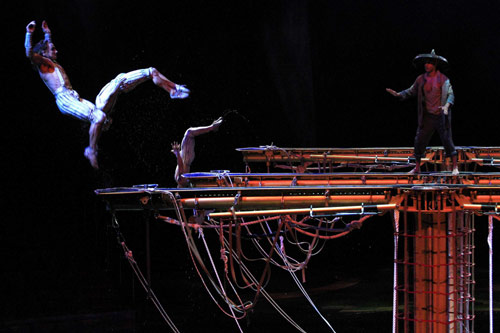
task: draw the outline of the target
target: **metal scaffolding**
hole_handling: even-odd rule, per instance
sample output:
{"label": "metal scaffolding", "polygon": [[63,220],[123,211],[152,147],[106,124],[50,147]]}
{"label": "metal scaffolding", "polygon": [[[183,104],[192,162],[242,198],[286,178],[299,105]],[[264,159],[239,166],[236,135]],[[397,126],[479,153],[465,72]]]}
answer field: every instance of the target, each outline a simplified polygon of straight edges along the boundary
{"label": "metal scaffolding", "polygon": [[[274,265],[290,271],[299,271],[307,265],[318,243],[340,237],[361,226],[365,218],[392,212],[394,224],[394,277],[393,332],[474,332],[475,304],[474,241],[475,215],[489,215],[490,277],[490,326],[492,331],[492,240],[493,220],[498,220],[500,215],[500,173],[491,170],[500,166],[500,147],[461,147],[457,149],[459,155],[460,175],[456,176],[447,171],[447,163],[442,148],[429,148],[424,161],[427,171],[417,174],[393,171],[414,166],[411,148],[330,148],[290,149],[266,146],[255,148],[241,148],[247,173],[236,173],[217,171],[183,175],[191,186],[186,188],[164,188],[149,184],[131,187],[95,190],[112,212],[148,209],[155,212],[157,218],[182,228],[194,262],[229,308],[233,318],[240,319],[262,293],[270,266]],[[211,272],[199,254],[192,234],[214,229],[218,234],[221,257],[224,261],[222,277]],[[258,279],[247,270],[242,242],[244,237],[251,240],[261,253],[266,266]],[[247,303],[239,298],[238,293],[223,289],[221,281],[224,277],[236,287],[241,281],[255,290],[255,298]],[[301,261],[290,258],[285,239],[303,251],[305,258]],[[350,217],[350,222],[339,228],[338,217]],[[264,165],[265,173],[249,172],[256,165]],[[240,265],[241,276],[236,279],[234,265]],[[176,212],[173,218],[161,214],[163,210]],[[266,239],[265,245],[256,241],[256,234]],[[286,173],[270,171],[277,168],[290,170]],[[301,245],[304,237],[308,239],[305,247]]]}

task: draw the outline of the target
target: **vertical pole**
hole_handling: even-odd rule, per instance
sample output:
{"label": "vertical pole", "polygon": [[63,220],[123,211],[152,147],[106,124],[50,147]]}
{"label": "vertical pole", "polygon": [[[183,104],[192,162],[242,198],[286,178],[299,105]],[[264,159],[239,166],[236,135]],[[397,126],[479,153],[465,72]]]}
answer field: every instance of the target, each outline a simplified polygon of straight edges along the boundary
{"label": "vertical pole", "polygon": [[448,320],[450,323],[449,332],[458,332],[457,319],[457,313],[459,306],[459,302],[457,290],[458,289],[457,285],[458,281],[457,276],[457,270],[460,264],[460,260],[458,255],[460,238],[457,231],[457,227],[458,223],[455,209],[454,206],[452,212],[448,214],[447,237],[447,254],[450,265],[448,266],[447,275],[447,284],[448,306],[447,304]]}
{"label": "vertical pole", "polygon": [[471,213],[470,218],[470,223],[468,231],[468,236],[469,252],[470,254],[468,264],[468,276],[471,276],[467,282],[468,290],[467,298],[468,296],[468,302],[467,321],[470,326],[470,331],[474,333],[474,321],[473,321],[475,314],[475,302],[474,298],[475,292],[475,272],[474,268],[475,262],[475,242],[474,238],[475,224],[475,215]]}
{"label": "vertical pole", "polygon": [[458,291],[457,289],[456,295],[457,303],[458,307],[457,312],[458,325],[460,325],[462,331],[468,327],[463,325],[464,321],[464,317],[465,307],[463,295],[466,286],[464,278],[466,267],[466,255],[467,247],[465,234],[466,226],[466,219],[465,214],[461,212],[457,221],[457,229],[458,237],[456,243],[457,248],[457,252],[460,258],[456,273],[457,285]]}
{"label": "vertical pole", "polygon": [[151,270],[150,249],[150,225],[149,216],[150,218],[149,211],[145,218],[146,238],[146,260],[147,278],[147,282],[148,286],[147,291],[147,298],[150,299],[151,295]]}
{"label": "vertical pole", "polygon": [[493,216],[489,214],[488,219],[488,238],[487,240],[489,248],[489,324],[490,330],[489,328],[490,333],[494,332],[493,331]]}
{"label": "vertical pole", "polygon": [[[407,209],[408,205],[408,198],[406,195],[405,199],[404,212],[404,252],[403,259],[404,277],[403,275],[404,281],[403,289],[404,291],[404,309],[403,313],[404,327],[404,332],[409,332],[409,328],[410,324],[409,319],[409,293],[410,289],[409,272],[409,243],[410,238],[414,243],[414,237],[409,236],[408,215]],[[414,236],[414,230],[412,235]]]}
{"label": "vertical pole", "polygon": [[397,270],[398,269],[397,264],[398,251],[399,231],[399,218],[400,214],[398,210],[394,210],[394,254],[393,261],[394,259],[393,270],[393,323],[392,332],[395,333],[397,332],[397,314],[398,302],[397,298],[398,288],[397,283],[398,279]]}
{"label": "vertical pole", "polygon": [[413,290],[414,294],[413,317],[414,321],[414,331],[417,333],[426,333],[431,331],[427,328],[428,319],[428,299],[427,301],[428,295],[424,291],[429,289],[427,283],[428,279],[425,265],[427,264],[426,247],[427,249],[427,239],[424,227],[422,221],[422,193],[417,193],[417,218],[414,237],[414,245],[413,249],[414,253],[414,270],[413,274],[414,286]]}
{"label": "vertical pole", "polygon": [[452,263],[453,258],[447,258],[447,240],[446,235],[447,223],[451,223],[451,221],[447,221],[445,214],[439,212],[434,214],[433,215],[432,224],[430,228],[432,231],[432,242],[428,250],[432,258],[430,269],[432,276],[431,286],[432,294],[432,298],[430,306],[433,320],[433,332],[443,332],[448,330],[446,329],[442,329],[447,327],[448,318],[447,309],[448,290],[447,269],[450,263]]}

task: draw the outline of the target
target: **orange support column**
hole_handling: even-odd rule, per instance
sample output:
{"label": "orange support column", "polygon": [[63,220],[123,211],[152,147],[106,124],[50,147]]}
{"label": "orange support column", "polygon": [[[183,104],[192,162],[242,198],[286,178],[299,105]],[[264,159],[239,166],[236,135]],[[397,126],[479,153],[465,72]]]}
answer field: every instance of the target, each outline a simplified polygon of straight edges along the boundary
{"label": "orange support column", "polygon": [[465,332],[473,331],[474,309],[474,223],[473,215],[456,210],[454,206],[444,211],[441,206],[446,198],[429,193],[419,193],[413,197],[414,203],[412,207],[414,219],[408,218],[404,212],[403,233],[398,233],[404,243],[397,260],[398,271],[396,289],[397,298],[394,304],[400,304],[396,319],[396,332],[438,333]]}
{"label": "orange support column", "polygon": [[441,330],[447,325],[448,319],[447,307],[448,299],[448,287],[447,274],[448,268],[446,219],[444,214],[426,214],[420,213],[418,217],[417,228],[415,232],[415,271],[414,276],[415,310],[414,314],[415,322],[415,332],[421,333],[434,332],[446,332],[446,330]]}

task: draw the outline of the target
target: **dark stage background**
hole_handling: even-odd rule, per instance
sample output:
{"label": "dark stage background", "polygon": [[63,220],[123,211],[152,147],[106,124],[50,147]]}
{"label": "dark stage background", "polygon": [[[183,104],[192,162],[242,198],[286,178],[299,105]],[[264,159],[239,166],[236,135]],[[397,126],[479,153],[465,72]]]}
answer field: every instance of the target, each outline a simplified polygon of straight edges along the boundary
{"label": "dark stage background", "polygon": [[[149,1],[43,0],[35,2],[2,1],[3,66],[2,111],[3,217],[0,226],[1,275],[0,330],[9,331],[28,329],[35,331],[152,331],[167,329],[139,287],[118,248],[104,204],[93,194],[94,189],[156,182],[163,187],[174,187],[175,158],[170,152],[170,142],[180,141],[187,127],[205,125],[232,109],[218,132],[197,138],[194,171],[221,169],[244,171],[242,160],[235,148],[273,144],[280,147],[412,147],[416,124],[416,101],[399,102],[385,92],[386,86],[399,91],[410,86],[421,70],[412,66],[413,56],[433,50],[450,60],[449,74],[456,94],[453,123],[454,142],[458,146],[500,146],[499,125],[500,66],[498,62],[500,5],[494,1],[198,1]],[[388,217],[373,218],[359,231],[339,241],[331,241],[308,268],[306,287],[313,289],[337,283],[337,287],[314,295],[321,306],[335,301],[353,311],[324,310],[338,332],[374,331],[374,323],[382,331],[390,331],[391,311],[354,311],[376,307],[371,302],[391,306],[392,225]],[[42,38],[41,21],[48,20],[60,62],[81,97],[93,101],[100,89],[120,72],[153,66],[173,81],[187,85],[193,93],[188,100],[171,100],[165,92],[148,82],[120,98],[115,108],[113,127],[100,138],[100,171],[92,170],[82,152],[87,143],[88,126],[60,114],[51,95],[23,54],[25,27],[32,19],[38,21],[34,42]],[[210,325],[222,331],[235,331],[234,323],[223,316],[203,291],[189,260],[179,229],[153,223],[153,284],[180,331],[197,332]],[[263,300],[244,325],[248,332],[288,326]],[[295,313],[307,330],[327,331],[304,301],[283,299],[285,309]],[[141,216],[124,217],[123,227],[137,257],[143,259],[144,240]],[[485,219],[478,219],[478,289],[485,288]],[[296,291],[285,274],[273,271],[273,292]],[[441,145],[436,135],[430,145]],[[487,325],[483,316],[477,325]]]}

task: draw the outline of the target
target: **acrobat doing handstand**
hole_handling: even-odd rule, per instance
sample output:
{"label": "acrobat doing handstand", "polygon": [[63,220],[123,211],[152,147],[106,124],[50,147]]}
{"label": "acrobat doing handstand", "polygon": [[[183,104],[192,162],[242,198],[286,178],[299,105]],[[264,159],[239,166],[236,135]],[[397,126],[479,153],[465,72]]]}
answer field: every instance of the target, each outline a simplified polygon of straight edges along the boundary
{"label": "acrobat doing handstand", "polygon": [[57,51],[51,39],[51,32],[46,21],[41,22],[45,38],[32,47],[32,35],[37,24],[33,21],[27,25],[25,43],[26,55],[37,70],[41,78],[50,91],[54,94],[57,106],[62,113],[90,123],[89,136],[89,145],[85,148],[84,155],[89,161],[93,168],[98,169],[98,162],[97,158],[98,150],[97,144],[103,127],[108,127],[111,122],[109,115],[116,102],[118,95],[123,92],[128,92],[147,80],[152,80],[154,84],[162,88],[169,93],[171,98],[177,98],[182,99],[188,97],[190,92],[185,86],[173,83],[156,69],[152,67],[119,74],[105,86],[96,97],[95,104],[80,97],[78,93],[73,89],[66,73],[62,66],[57,61]]}
{"label": "acrobat doing handstand", "polygon": [[191,165],[195,157],[195,137],[213,131],[217,131],[221,124],[224,118],[220,117],[209,126],[193,127],[187,129],[180,145],[176,142],[172,142],[172,151],[175,155],[177,159],[177,166],[175,172],[175,179],[179,187],[185,187],[189,186],[188,180],[181,175],[190,172]]}

